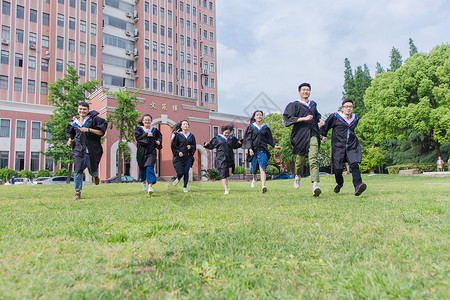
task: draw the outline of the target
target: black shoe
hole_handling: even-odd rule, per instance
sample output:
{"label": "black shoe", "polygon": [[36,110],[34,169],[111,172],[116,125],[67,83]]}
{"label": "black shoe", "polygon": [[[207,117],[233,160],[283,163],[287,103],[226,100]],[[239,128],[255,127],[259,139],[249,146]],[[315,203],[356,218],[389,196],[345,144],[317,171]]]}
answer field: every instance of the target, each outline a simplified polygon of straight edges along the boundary
{"label": "black shoe", "polygon": [[341,189],[343,186],[344,185],[336,185],[334,189],[335,194],[336,193],[339,193]]}
{"label": "black shoe", "polygon": [[360,195],[366,190],[367,186],[365,183],[362,183],[358,185],[355,189],[355,196],[359,196]]}

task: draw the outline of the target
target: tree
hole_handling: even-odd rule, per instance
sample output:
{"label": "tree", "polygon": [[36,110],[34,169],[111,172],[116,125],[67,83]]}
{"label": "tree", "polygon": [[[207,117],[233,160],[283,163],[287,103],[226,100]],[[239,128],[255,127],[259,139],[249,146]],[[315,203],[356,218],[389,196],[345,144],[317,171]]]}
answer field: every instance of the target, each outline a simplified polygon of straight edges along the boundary
{"label": "tree", "polygon": [[376,67],[376,75],[386,72],[385,71],[384,69],[379,62],[377,62]]}
{"label": "tree", "polygon": [[380,148],[376,147],[371,147],[366,149],[365,149],[361,164],[360,165],[361,172],[364,172],[369,171],[370,173],[374,173],[374,169],[382,165],[384,161],[384,158]]}
{"label": "tree", "polygon": [[343,96],[342,99],[352,98],[353,94],[355,85],[353,74],[353,70],[352,70],[350,62],[348,58],[345,58],[344,63],[345,68],[344,73],[344,80],[343,93],[342,91]]}
{"label": "tree", "polygon": [[118,175],[118,182],[121,183],[121,176],[123,172],[123,164],[124,154],[126,151],[128,143],[134,140],[134,128],[138,125],[137,120],[140,114],[140,113],[136,111],[135,105],[138,101],[136,95],[140,90],[140,89],[131,94],[124,89],[119,88],[119,90],[115,92],[109,92],[108,94],[116,98],[118,105],[115,109],[114,112],[107,116],[107,120],[110,124],[111,129],[114,127],[119,131],[119,147]]}
{"label": "tree", "polygon": [[[53,114],[47,122],[42,130],[47,133],[44,139],[48,145],[44,155],[53,157],[55,162],[59,162],[62,164],[68,164],[71,173],[73,162],[71,148],[66,146],[66,141],[65,130],[67,125],[73,117],[78,115],[77,110],[79,101],[88,101],[87,94],[93,92],[100,82],[96,81],[87,81],[81,84],[78,83],[80,77],[77,73],[76,69],[68,64],[67,72],[63,78],[57,80],[49,85],[50,94],[48,99],[49,103],[55,107]],[[68,178],[67,183],[70,183],[70,178]]]}
{"label": "tree", "polygon": [[414,56],[414,54],[418,53],[418,50],[414,43],[415,42],[411,39],[413,38],[409,38],[409,50],[410,48],[409,52],[410,56]]}
{"label": "tree", "polygon": [[374,145],[379,145],[388,139],[395,139],[404,140],[408,139],[411,133],[427,135],[433,145],[437,155],[441,156],[440,146],[450,140],[450,45],[446,44],[435,47],[429,54],[419,53],[407,59],[404,65],[399,68],[394,72],[388,72],[377,75],[368,89],[364,99],[368,112],[360,121],[360,129],[366,139],[372,141]]}
{"label": "tree", "polygon": [[366,113],[366,110],[363,98],[366,90],[370,85],[372,79],[370,75],[370,72],[366,64],[364,64],[364,69],[360,66],[357,67],[354,73],[351,68],[350,61],[346,58],[344,62],[345,66],[344,75],[344,87],[342,100],[349,98],[353,100],[354,104],[354,113],[361,117]]}
{"label": "tree", "polygon": [[9,169],[8,167],[4,167],[6,168],[0,169],[0,179],[4,181],[2,182],[7,182],[13,176],[19,177],[18,176],[18,172],[12,169]]}
{"label": "tree", "polygon": [[403,62],[402,57],[399,50],[397,48],[393,47],[391,51],[390,58],[390,67],[389,71],[395,72],[398,68],[402,66]]}

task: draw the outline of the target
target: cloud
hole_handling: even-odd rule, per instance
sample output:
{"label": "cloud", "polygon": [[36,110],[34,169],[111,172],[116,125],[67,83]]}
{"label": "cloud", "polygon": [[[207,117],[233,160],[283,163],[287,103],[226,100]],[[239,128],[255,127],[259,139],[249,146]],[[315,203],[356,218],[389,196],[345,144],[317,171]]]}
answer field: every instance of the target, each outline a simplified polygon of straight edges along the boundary
{"label": "cloud", "polygon": [[353,68],[366,63],[374,74],[377,60],[386,68],[389,64],[389,54],[393,46],[399,49],[405,60],[409,55],[408,38],[412,37],[420,51],[430,51],[434,46],[448,41],[450,3],[444,0],[421,0],[368,1],[354,0],[334,1],[328,0],[322,1],[286,0],[282,1],[268,0],[228,0],[217,1],[218,41],[219,111],[238,114],[242,113],[242,108],[263,91],[282,108],[297,97],[297,85],[304,81],[312,83],[312,98],[318,101],[321,112],[332,112],[338,107],[342,94],[344,59],[349,58]]}

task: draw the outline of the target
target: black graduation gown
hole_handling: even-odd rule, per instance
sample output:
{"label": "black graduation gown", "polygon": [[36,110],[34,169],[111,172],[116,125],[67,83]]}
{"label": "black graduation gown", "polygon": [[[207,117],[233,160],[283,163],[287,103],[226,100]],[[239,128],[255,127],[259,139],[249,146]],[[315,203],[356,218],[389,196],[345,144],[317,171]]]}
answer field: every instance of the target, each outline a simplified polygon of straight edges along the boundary
{"label": "black graduation gown", "polygon": [[[148,135],[141,126],[138,127],[136,127],[134,131],[137,144],[137,152],[136,156],[138,165],[141,171],[145,170],[146,166],[154,166],[156,162],[157,154],[156,149],[162,149],[162,135],[160,131],[154,127],[149,128],[154,136],[150,137]],[[157,141],[161,142],[159,146],[155,143]]]}
{"label": "black graduation gown", "polygon": [[[101,143],[101,138],[106,132],[108,124],[105,119],[98,116],[98,112],[93,110],[89,112],[86,121],[80,127],[80,124],[76,122],[80,117],[75,117],[69,123],[65,130],[66,138],[72,138],[72,155],[74,162],[74,173],[83,173],[86,167],[86,149],[88,150],[90,159],[91,169],[92,172],[97,171],[103,153],[103,149]],[[104,134],[100,136],[93,133],[79,131],[83,127],[101,130]]]}
{"label": "black graduation gown", "polygon": [[[304,156],[308,155],[310,140],[311,136],[316,136],[319,140],[319,129],[317,124],[321,118],[321,114],[317,111],[317,105],[314,101],[310,100],[309,107],[297,100],[287,105],[283,114],[283,117],[286,127],[293,125],[291,133],[291,143],[293,147],[292,153]],[[313,120],[294,123],[298,118],[307,116],[309,115],[313,115]]]}
{"label": "black graduation gown", "polygon": [[[266,154],[269,159],[271,155],[267,145],[272,145],[270,146],[275,147],[275,143],[270,128],[266,124],[262,124],[261,130],[254,124],[250,124],[246,129],[244,135],[243,143],[243,147],[247,149],[252,149],[255,156],[257,152],[262,151]],[[253,157],[248,153],[247,157],[247,161],[251,161]]]}
{"label": "black graduation gown", "polygon": [[358,123],[359,119],[358,115],[352,114],[354,118],[350,124],[346,122],[342,116],[338,113],[334,113],[327,118],[325,125],[320,128],[320,135],[326,136],[329,130],[332,129],[332,138],[331,142],[332,148],[332,158],[334,169],[343,169],[344,162],[348,162],[349,164],[356,163],[361,163],[362,158],[361,147],[357,137],[355,133],[355,129]]}
{"label": "black graduation gown", "polygon": [[[184,167],[186,163],[188,156],[192,156],[192,164],[189,166],[192,167],[194,160],[193,156],[196,150],[196,143],[195,136],[190,132],[187,139],[182,132],[174,132],[171,143],[171,147],[173,155],[173,165],[175,170],[178,175],[184,173]],[[191,149],[187,149],[187,145],[191,145]],[[183,153],[183,157],[180,157],[179,154],[181,152]]]}
{"label": "black graduation gown", "polygon": [[234,154],[233,149],[237,149],[243,146],[237,141],[239,141],[234,135],[230,135],[227,139],[223,136],[219,135],[219,136],[213,138],[205,148],[210,149],[217,149],[215,157],[216,163],[216,167],[219,169],[226,169],[235,167]]}

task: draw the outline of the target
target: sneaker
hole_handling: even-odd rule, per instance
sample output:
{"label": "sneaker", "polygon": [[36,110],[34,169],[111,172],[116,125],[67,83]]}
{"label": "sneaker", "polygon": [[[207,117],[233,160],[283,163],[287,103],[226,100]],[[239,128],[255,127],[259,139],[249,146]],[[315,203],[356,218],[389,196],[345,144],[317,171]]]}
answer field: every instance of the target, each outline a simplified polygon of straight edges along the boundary
{"label": "sneaker", "polygon": [[148,187],[148,195],[152,195],[154,192],[153,188],[152,187]]}
{"label": "sneaker", "polygon": [[231,189],[227,189],[224,193],[226,195],[228,195],[230,190]]}
{"label": "sneaker", "polygon": [[313,196],[315,197],[317,197],[321,194],[321,190],[319,186],[313,186]]}
{"label": "sneaker", "polygon": [[343,186],[341,185],[336,185],[334,189],[335,194],[336,193],[339,193],[341,189]]}
{"label": "sneaker", "polygon": [[362,183],[358,185],[355,189],[355,196],[359,196],[360,195],[366,190],[367,186],[365,183]]}
{"label": "sneaker", "polygon": [[100,178],[98,176],[94,176],[93,178],[94,182],[95,185],[99,185],[100,181]]}
{"label": "sneaker", "polygon": [[147,185],[144,181],[142,185],[143,191],[147,191]]}
{"label": "sneaker", "polygon": [[294,182],[294,187],[295,189],[299,189],[300,185],[300,177],[295,177]]}
{"label": "sneaker", "polygon": [[265,186],[263,186],[261,190],[264,195],[267,191],[267,187]]}
{"label": "sneaker", "polygon": [[183,192],[185,193],[189,193],[188,192],[187,188],[183,188]]}
{"label": "sneaker", "polygon": [[77,191],[75,195],[72,199],[72,200],[76,200],[81,199],[81,192],[79,191]]}
{"label": "sneaker", "polygon": [[179,182],[178,178],[176,178],[173,183],[173,186],[176,186]]}
{"label": "sneaker", "polygon": [[253,180],[252,179],[251,186],[252,189],[256,187],[256,182],[257,181]]}

